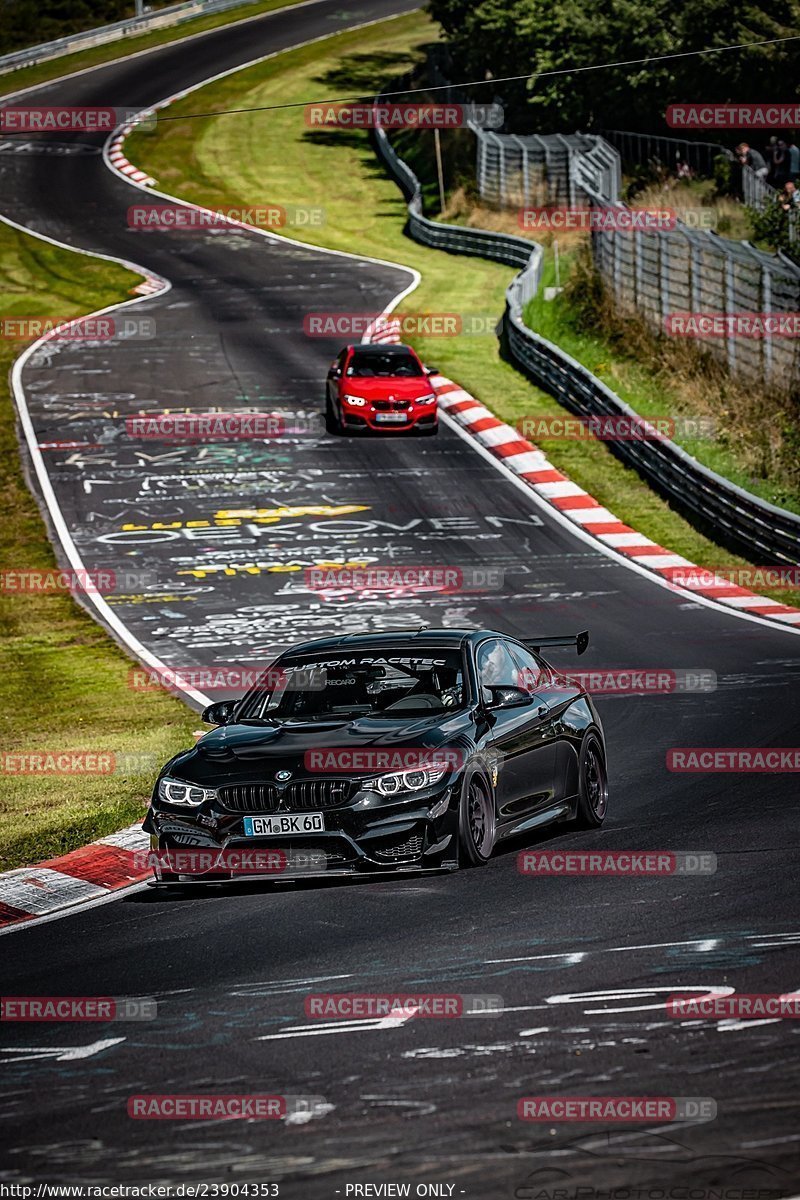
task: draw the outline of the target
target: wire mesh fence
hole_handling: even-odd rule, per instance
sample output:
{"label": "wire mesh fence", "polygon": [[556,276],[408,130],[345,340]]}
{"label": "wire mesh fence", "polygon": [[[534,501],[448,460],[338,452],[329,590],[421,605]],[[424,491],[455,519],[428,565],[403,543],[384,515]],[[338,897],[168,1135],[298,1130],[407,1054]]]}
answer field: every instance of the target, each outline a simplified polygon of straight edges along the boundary
{"label": "wire mesh fence", "polygon": [[[739,375],[786,389],[800,384],[800,342],[791,317],[800,310],[800,267],[785,255],[762,252],[747,242],[723,238],[708,230],[695,230],[676,219],[669,228],[624,228],[593,228],[591,239],[594,263],[621,309],[639,313],[651,327],[670,336],[702,338],[704,347]],[[630,212],[621,201],[621,152],[600,136],[580,135],[518,136],[494,133],[473,127],[477,142],[477,182],[482,199],[498,206],[579,205]],[[769,200],[769,187],[747,166],[742,169],[750,204],[758,208]],[[647,141],[640,141],[637,152],[644,153]],[[714,144],[705,144],[709,154]],[[712,315],[726,320],[708,320]]]}

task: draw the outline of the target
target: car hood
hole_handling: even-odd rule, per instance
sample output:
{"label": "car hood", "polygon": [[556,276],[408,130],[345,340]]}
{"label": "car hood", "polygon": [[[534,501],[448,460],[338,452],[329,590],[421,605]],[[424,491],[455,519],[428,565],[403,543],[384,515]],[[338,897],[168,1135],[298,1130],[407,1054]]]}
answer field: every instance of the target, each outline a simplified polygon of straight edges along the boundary
{"label": "car hood", "polygon": [[416,377],[348,377],[343,384],[343,392],[355,395],[371,401],[379,399],[414,399],[420,396],[434,394],[434,389],[427,375]]}
{"label": "car hood", "polygon": [[315,722],[269,726],[239,724],[217,728],[204,736],[191,751],[172,763],[169,773],[187,781],[208,784],[256,779],[267,780],[273,778],[276,770],[289,770],[295,778],[323,775],[347,778],[375,776],[376,769],[352,770],[327,770],[322,766],[310,770],[305,756],[312,751],[405,750],[442,750],[454,748],[459,744],[469,723],[465,715],[437,714],[412,721],[368,718],[346,721]]}

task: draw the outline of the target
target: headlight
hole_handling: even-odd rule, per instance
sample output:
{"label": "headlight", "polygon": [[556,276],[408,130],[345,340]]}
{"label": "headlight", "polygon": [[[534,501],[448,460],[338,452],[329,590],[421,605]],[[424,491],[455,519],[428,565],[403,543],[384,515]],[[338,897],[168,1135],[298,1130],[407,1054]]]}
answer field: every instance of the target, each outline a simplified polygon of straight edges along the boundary
{"label": "headlight", "polygon": [[436,394],[428,394],[423,396],[416,398],[416,403],[420,404],[424,404],[428,403],[435,402],[436,398]]}
{"label": "headlight", "polygon": [[368,403],[364,398],[348,394],[344,394],[343,400],[354,406],[360,407],[364,406]]}
{"label": "headlight", "polygon": [[158,795],[160,799],[170,804],[196,807],[208,800],[216,799],[216,790],[187,783],[168,777],[163,777],[158,784]]}
{"label": "headlight", "polygon": [[388,774],[364,782],[363,787],[370,790],[374,790],[386,796],[415,791],[423,789],[439,782],[447,772],[447,765],[414,770],[393,774]]}

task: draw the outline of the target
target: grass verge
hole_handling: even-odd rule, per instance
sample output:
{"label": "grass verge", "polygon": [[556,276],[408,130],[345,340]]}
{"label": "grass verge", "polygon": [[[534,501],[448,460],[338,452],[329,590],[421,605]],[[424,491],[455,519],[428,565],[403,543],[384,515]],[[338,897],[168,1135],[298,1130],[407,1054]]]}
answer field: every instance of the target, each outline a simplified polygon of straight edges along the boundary
{"label": "grass verge", "polygon": [[[134,699],[127,680],[132,662],[68,594],[18,594],[0,589],[0,778],[0,870],[58,855],[143,817],[156,766],[191,742],[198,718],[178,700],[164,692],[143,692]],[[4,280],[4,316],[73,317],[125,299],[141,278],[114,263],[75,255],[0,223],[0,273]],[[48,571],[56,563],[38,507],[23,479],[9,379],[10,368],[24,345],[0,338],[0,492],[6,517],[0,528],[0,561],[5,569]],[[78,750],[149,756],[112,775],[55,775],[14,773],[10,755]]]}
{"label": "grass verge", "polygon": [[[260,203],[325,207],[326,223],[314,229],[287,229],[286,234],[308,243],[392,259],[417,267],[424,277],[421,286],[402,306],[405,312],[455,312],[485,316],[488,332],[481,336],[409,338],[427,361],[456,379],[502,419],[513,424],[525,416],[560,416],[564,410],[502,359],[492,328],[503,308],[504,292],[513,271],[500,265],[442,253],[417,245],[404,236],[405,206],[399,191],[379,165],[365,132],[330,128],[315,130],[304,125],[302,107],[165,123],[153,134],[135,133],[125,145],[128,158],[157,179],[157,187],[210,207]],[[363,93],[386,84],[392,75],[404,74],[420,62],[424,45],[436,39],[436,29],[424,14],[415,13],[360,31],[340,34],[313,46],[289,52],[203,88],[203,111],[297,103],[312,95]],[[544,441],[539,443],[550,459],[626,522],[659,543],[703,566],[745,565],[745,560],[725,551],[693,527],[599,442]],[[199,98],[194,94],[170,108],[172,118],[197,110]],[[775,598],[792,602],[784,591]]]}

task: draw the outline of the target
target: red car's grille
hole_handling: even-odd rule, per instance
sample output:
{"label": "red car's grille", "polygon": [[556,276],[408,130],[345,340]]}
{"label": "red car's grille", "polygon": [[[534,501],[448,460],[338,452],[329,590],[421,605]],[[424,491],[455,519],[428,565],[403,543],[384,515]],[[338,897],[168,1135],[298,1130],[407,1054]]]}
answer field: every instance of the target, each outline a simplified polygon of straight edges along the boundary
{"label": "red car's grille", "polygon": [[383,400],[377,400],[372,403],[376,411],[406,411],[410,406],[410,401],[406,400],[397,400],[393,401]]}

